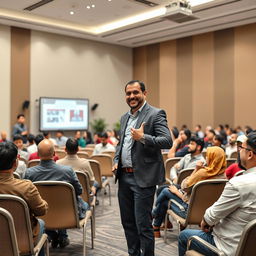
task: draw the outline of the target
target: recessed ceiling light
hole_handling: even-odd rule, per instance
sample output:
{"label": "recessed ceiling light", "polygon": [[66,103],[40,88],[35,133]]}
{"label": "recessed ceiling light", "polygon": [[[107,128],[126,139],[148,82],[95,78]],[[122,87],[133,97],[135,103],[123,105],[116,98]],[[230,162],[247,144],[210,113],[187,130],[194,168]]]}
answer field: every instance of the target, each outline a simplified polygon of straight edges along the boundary
{"label": "recessed ceiling light", "polygon": [[74,11],[70,11],[70,15],[74,15],[75,12]]}
{"label": "recessed ceiling light", "polygon": [[91,7],[89,5],[85,8],[90,9]]}
{"label": "recessed ceiling light", "polygon": [[110,2],[113,0],[108,0]]}
{"label": "recessed ceiling light", "polygon": [[95,8],[95,5],[93,3],[91,7],[94,8]]}

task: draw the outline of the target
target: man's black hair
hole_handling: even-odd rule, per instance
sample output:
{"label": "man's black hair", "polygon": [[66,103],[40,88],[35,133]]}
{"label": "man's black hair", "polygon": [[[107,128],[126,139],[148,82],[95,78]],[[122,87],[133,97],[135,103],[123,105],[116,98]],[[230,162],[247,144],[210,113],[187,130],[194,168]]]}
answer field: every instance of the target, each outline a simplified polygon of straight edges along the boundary
{"label": "man's black hair", "polygon": [[201,130],[201,125],[199,124],[195,125]]}
{"label": "man's black hair", "polygon": [[35,142],[37,146],[43,139],[44,141],[44,136],[41,134],[39,134],[35,136]]}
{"label": "man's black hair", "polygon": [[11,169],[13,165],[17,158],[18,150],[17,146],[14,143],[10,142],[3,142],[1,143],[0,144],[0,170],[7,170]]}
{"label": "man's black hair", "polygon": [[248,134],[247,137],[247,145],[251,147],[256,154],[256,130],[254,130]]}
{"label": "man's black hair", "polygon": [[44,131],[43,134],[44,138],[45,137],[49,135],[49,132],[48,131]]}
{"label": "man's black hair", "polygon": [[171,130],[172,130],[173,135],[175,139],[178,138],[179,134],[179,131],[177,127],[175,126],[173,126]]}
{"label": "man's black hair", "polygon": [[29,134],[27,138],[30,143],[33,143],[35,138],[36,137],[32,134]]}
{"label": "man's black hair", "polygon": [[66,143],[66,149],[69,154],[76,154],[79,148],[78,147],[78,142],[77,140],[73,138],[69,138]]}
{"label": "man's black hair", "polygon": [[216,135],[215,131],[212,129],[211,128],[208,132],[212,133],[212,134]]}
{"label": "man's black hair", "polygon": [[107,138],[105,139],[109,138],[108,134],[105,132],[104,132],[100,134],[100,138]]}
{"label": "man's black hair", "polygon": [[23,137],[19,134],[17,134],[13,136],[13,141],[22,140],[23,142]]}
{"label": "man's black hair", "polygon": [[61,133],[63,136],[64,132],[62,130],[58,130],[57,133]]}
{"label": "man's black hair", "polygon": [[132,85],[136,83],[139,83],[141,91],[144,92],[146,90],[145,85],[144,83],[138,80],[132,80],[128,82],[125,86],[125,92],[128,85]]}
{"label": "man's black hair", "polygon": [[222,145],[224,141],[224,140],[223,136],[219,135],[215,135],[215,140],[219,141]]}
{"label": "man's black hair", "polygon": [[221,124],[217,125],[219,126],[222,131],[224,128],[225,127]]}
{"label": "man's black hair", "polygon": [[201,146],[200,152],[201,151],[205,148],[204,147],[205,144],[203,139],[198,137],[199,136],[192,136],[190,140],[190,141],[194,141],[198,146]]}
{"label": "man's black hair", "polygon": [[24,117],[25,119],[25,115],[23,114],[18,114],[17,117],[18,120],[20,117]]}

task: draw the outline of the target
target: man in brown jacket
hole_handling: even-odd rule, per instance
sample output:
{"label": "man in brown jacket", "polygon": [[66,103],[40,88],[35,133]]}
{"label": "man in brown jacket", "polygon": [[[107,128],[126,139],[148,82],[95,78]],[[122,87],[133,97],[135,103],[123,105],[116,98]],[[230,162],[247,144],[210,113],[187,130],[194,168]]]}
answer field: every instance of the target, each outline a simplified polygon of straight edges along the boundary
{"label": "man in brown jacket", "polygon": [[[17,167],[18,163],[17,155],[18,151],[17,147],[11,142],[2,142],[0,145],[0,194],[9,194],[18,196],[25,200],[30,210],[31,217],[31,221],[33,236],[34,241],[37,242],[43,232],[44,228],[44,222],[41,220],[36,218],[36,216],[42,216],[46,214],[48,207],[47,202],[42,199],[37,189],[33,183],[29,180],[15,179],[13,173]],[[39,255],[44,255],[43,250]]]}

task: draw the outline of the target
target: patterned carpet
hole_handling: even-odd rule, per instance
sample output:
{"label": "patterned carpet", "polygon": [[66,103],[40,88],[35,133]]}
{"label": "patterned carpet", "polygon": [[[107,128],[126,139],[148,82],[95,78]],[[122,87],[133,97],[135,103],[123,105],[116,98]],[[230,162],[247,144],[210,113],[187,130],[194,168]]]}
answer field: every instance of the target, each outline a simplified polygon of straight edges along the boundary
{"label": "patterned carpet", "polygon": [[[100,193],[99,197],[100,205],[96,207],[96,237],[94,241],[94,249],[91,249],[90,228],[90,224],[88,223],[86,239],[87,249],[87,256],[128,256],[126,242],[120,220],[118,204],[116,195],[117,191],[116,186],[111,179],[111,186],[112,204],[110,207],[108,199],[105,199],[104,204],[104,208],[102,212],[102,198]],[[82,242],[82,230],[75,229],[73,230],[68,230],[69,237],[71,242],[69,246],[63,249],[54,249],[50,248],[50,256],[81,256],[83,251]],[[177,228],[175,225],[173,231],[168,231],[168,244],[164,244],[163,238],[156,239],[156,245],[155,256],[177,256]]]}

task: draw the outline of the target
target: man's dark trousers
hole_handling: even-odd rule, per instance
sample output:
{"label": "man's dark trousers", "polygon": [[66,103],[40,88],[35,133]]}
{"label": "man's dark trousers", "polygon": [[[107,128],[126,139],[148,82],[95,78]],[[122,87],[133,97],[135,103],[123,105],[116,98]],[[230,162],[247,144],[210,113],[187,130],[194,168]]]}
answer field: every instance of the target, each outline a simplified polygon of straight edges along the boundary
{"label": "man's dark trousers", "polygon": [[152,216],[151,214],[153,205],[155,190],[155,186],[148,187],[144,188],[139,187],[136,182],[134,177],[134,173],[130,173],[122,172],[119,178],[119,185],[118,196],[120,208],[121,218],[122,224],[124,229],[128,247],[128,252],[130,256],[154,256],[154,234],[152,226]]}

